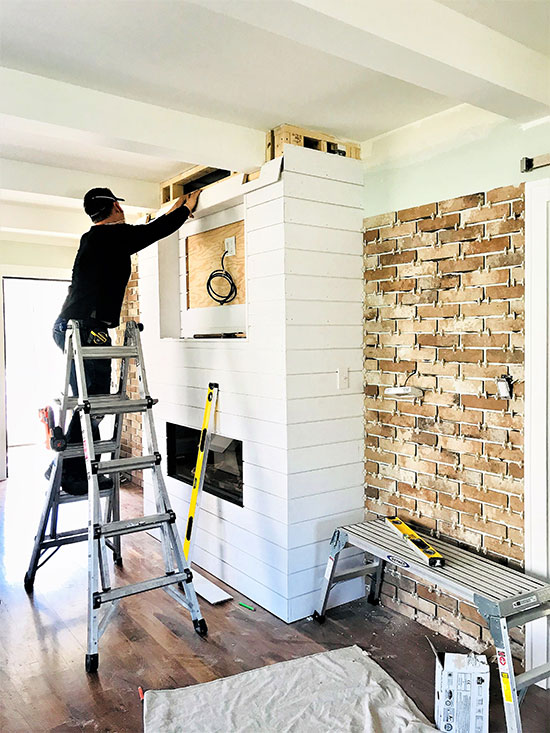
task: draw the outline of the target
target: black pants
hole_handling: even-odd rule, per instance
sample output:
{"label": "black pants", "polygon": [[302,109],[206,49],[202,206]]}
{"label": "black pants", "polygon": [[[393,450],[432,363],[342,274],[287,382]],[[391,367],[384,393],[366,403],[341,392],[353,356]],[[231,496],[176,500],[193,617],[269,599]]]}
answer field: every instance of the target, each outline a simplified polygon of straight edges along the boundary
{"label": "black pants", "polygon": [[[87,391],[89,395],[100,394],[108,394],[110,390],[111,370],[111,359],[86,359],[85,364],[85,374]],[[64,459],[63,465],[62,480],[63,488],[71,493],[87,493],[85,461],[83,457]],[[106,326],[100,323],[92,321],[80,321],[80,338],[83,346],[111,346],[111,341]],[[82,435],[79,414],[74,412],[66,432],[67,442],[72,443],[82,443]],[[58,318],[53,327],[53,338],[58,347],[64,350],[67,325],[67,320]],[[75,397],[78,393],[75,365],[73,361],[70,377],[70,386]],[[98,422],[92,419],[92,431],[94,441],[99,440],[100,436]]]}

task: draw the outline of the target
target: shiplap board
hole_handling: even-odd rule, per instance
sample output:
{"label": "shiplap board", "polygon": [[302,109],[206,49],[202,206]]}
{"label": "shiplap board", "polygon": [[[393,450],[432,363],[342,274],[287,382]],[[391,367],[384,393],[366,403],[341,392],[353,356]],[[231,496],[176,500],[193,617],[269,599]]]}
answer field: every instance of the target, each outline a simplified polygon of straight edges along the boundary
{"label": "shiplap board", "polygon": [[363,352],[362,348],[351,347],[346,349],[318,350],[294,350],[288,351],[286,360],[287,374],[291,375],[298,374],[313,374],[331,372],[336,372],[338,368],[346,367],[351,371],[356,371],[361,370],[363,363]]}
{"label": "shiplap board", "polygon": [[363,317],[363,304],[359,302],[324,302],[300,300],[288,300],[285,308],[286,316],[286,322],[290,325],[356,325]]}
{"label": "shiplap board", "polygon": [[337,155],[323,154],[311,149],[290,145],[284,145],[284,172],[293,172],[340,181],[351,183],[362,186],[364,182],[364,173],[361,161],[343,157]]}
{"label": "shiplap board", "polygon": [[287,404],[287,418],[288,424],[308,422],[319,420],[336,419],[362,415],[364,395],[361,393],[351,394],[344,392],[334,396],[321,396],[299,399],[290,399]]}
{"label": "shiplap board", "polygon": [[[336,230],[348,230],[359,232],[362,226],[363,216],[363,209],[346,207],[338,205],[301,199],[284,198],[284,221],[289,223],[302,224]],[[264,204],[268,206],[272,204]]]}
{"label": "shiplap board", "polygon": [[245,224],[246,233],[283,223],[285,220],[285,214],[284,199],[281,197],[252,207],[246,211]]}
{"label": "shiplap board", "polygon": [[288,496],[294,498],[317,495],[326,492],[330,492],[363,484],[364,478],[364,463],[360,462],[341,466],[336,466],[312,470],[307,472],[294,474],[288,477]]}
{"label": "shiplap board", "polygon": [[296,223],[286,222],[284,226],[285,230],[285,246],[288,251],[295,249],[304,250],[311,250],[315,252],[329,252],[362,256],[364,248],[362,236],[358,236],[358,232],[353,230],[339,231],[335,237],[336,230]]}
{"label": "shiplap board", "polygon": [[288,473],[292,474],[345,465],[361,462],[364,451],[364,439],[328,443],[327,444],[298,448],[292,448],[287,451]]}
{"label": "shiplap board", "polygon": [[325,373],[309,374],[293,374],[287,376],[286,385],[287,400],[295,400],[317,397],[339,396],[343,394],[359,394],[364,395],[363,373],[360,371],[350,371],[348,376],[349,382],[349,387],[340,389],[338,386],[337,370]]}
{"label": "shiplap board", "polygon": [[293,172],[289,170],[284,173],[284,195],[293,198],[310,200],[322,203],[327,203],[359,209],[363,209],[364,189],[362,185],[326,178]]}
{"label": "shiplap board", "polygon": [[265,252],[280,250],[285,249],[285,226],[283,222],[254,231],[248,231],[246,237],[246,244],[247,256],[251,256]]}
{"label": "shiplap board", "polygon": [[334,513],[329,516],[319,518],[319,519],[293,523],[288,528],[288,549],[311,544],[320,541],[330,539],[335,529],[340,526],[351,524],[363,521],[365,513],[364,509],[364,505],[339,513]]}
{"label": "shiplap board", "polygon": [[358,279],[335,277],[337,276],[318,277],[310,275],[287,275],[285,279],[285,291],[287,300],[309,300],[322,301],[363,302],[363,281]]}
{"label": "shiplap board", "polygon": [[295,274],[331,277],[337,272],[339,277],[357,279],[357,274],[361,269],[363,264],[361,255],[342,253],[322,252],[307,250],[293,249],[285,252],[284,261],[285,272],[290,275]]}
{"label": "shiplap board", "polygon": [[335,443],[357,439],[357,436],[363,432],[363,417],[332,419],[307,423],[305,422],[288,426],[288,442],[287,444],[289,449],[301,448],[309,446],[317,446]]}
{"label": "shiplap board", "polygon": [[337,348],[348,348],[352,345],[362,349],[363,325],[310,325],[306,326],[286,324],[286,342],[287,350],[302,349],[314,349],[319,350]]}

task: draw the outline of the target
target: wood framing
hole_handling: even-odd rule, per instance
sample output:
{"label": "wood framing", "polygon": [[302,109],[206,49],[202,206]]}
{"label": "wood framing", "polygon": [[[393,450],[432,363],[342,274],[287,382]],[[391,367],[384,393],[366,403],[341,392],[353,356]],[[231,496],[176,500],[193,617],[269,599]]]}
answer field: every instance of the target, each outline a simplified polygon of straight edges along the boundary
{"label": "wood framing", "polygon": [[206,166],[195,166],[181,174],[161,183],[160,200],[160,205],[163,206],[174,201],[182,195],[200,189],[206,188],[234,174],[229,171]]}
{"label": "wood framing", "polygon": [[267,133],[266,142],[266,162],[283,154],[285,144],[289,144],[330,153],[350,158],[360,159],[360,144],[352,142],[339,140],[332,136],[319,132],[309,130],[299,127],[286,124],[282,124]]}

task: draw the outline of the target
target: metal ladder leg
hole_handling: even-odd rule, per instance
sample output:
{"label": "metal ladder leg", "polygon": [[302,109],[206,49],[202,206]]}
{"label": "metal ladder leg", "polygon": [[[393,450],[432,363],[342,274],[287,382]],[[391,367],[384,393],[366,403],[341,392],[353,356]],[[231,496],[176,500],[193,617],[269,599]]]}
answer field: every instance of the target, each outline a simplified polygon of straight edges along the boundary
{"label": "metal ladder leg", "polygon": [[507,623],[506,618],[489,616],[489,628],[495,644],[504,706],[507,733],[522,733],[522,728],[520,712],[520,702],[517,690]]}
{"label": "metal ladder leg", "polygon": [[385,566],[385,561],[378,559],[377,568],[371,576],[371,581],[367,598],[368,602],[374,605],[379,605],[380,594],[383,577]]}
{"label": "metal ladder leg", "polygon": [[328,560],[319,595],[317,607],[313,614],[313,618],[320,623],[325,622],[325,614],[329,596],[340,553],[345,547],[349,536],[341,530],[337,529],[333,534],[330,543]]}
{"label": "metal ladder leg", "polygon": [[34,544],[28,569],[24,578],[24,587],[28,594],[32,592],[36,573],[42,552],[42,544],[44,540],[53,505],[60,488],[62,462],[57,455],[54,459],[54,465],[51,472],[45,501],[39,524],[37,533],[34,540]]}

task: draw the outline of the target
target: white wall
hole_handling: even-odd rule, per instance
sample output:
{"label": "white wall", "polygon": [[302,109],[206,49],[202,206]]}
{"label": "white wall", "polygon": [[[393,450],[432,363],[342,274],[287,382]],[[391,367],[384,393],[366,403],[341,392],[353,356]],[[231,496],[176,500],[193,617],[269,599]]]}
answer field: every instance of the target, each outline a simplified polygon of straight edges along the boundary
{"label": "white wall", "polygon": [[[241,341],[160,339],[158,249],[164,242],[140,252],[140,307],[146,327],[143,336],[151,394],[161,400],[154,411],[162,451],[165,447],[165,421],[200,427],[208,381],[221,384],[215,432],[243,440],[244,507],[240,508],[204,493],[193,560],[287,622],[311,614],[325,566],[328,540],[338,525],[363,519],[362,314],[362,170],[359,162],[289,146],[286,151],[283,179],[244,196],[247,263],[248,337]],[[191,488],[167,476],[167,486],[183,532]],[[335,604],[363,595],[364,589],[361,579],[343,584],[330,600]],[[338,391],[336,371],[349,369],[350,386]],[[151,511],[151,487],[146,485],[145,512]],[[185,225],[179,234],[182,240],[187,236]]]}
{"label": "white wall", "polygon": [[365,217],[493,188],[547,177],[549,168],[544,168],[525,174],[520,173],[520,159],[550,153],[550,118],[524,126],[466,105],[461,106],[363,143],[362,154],[365,170]]}

